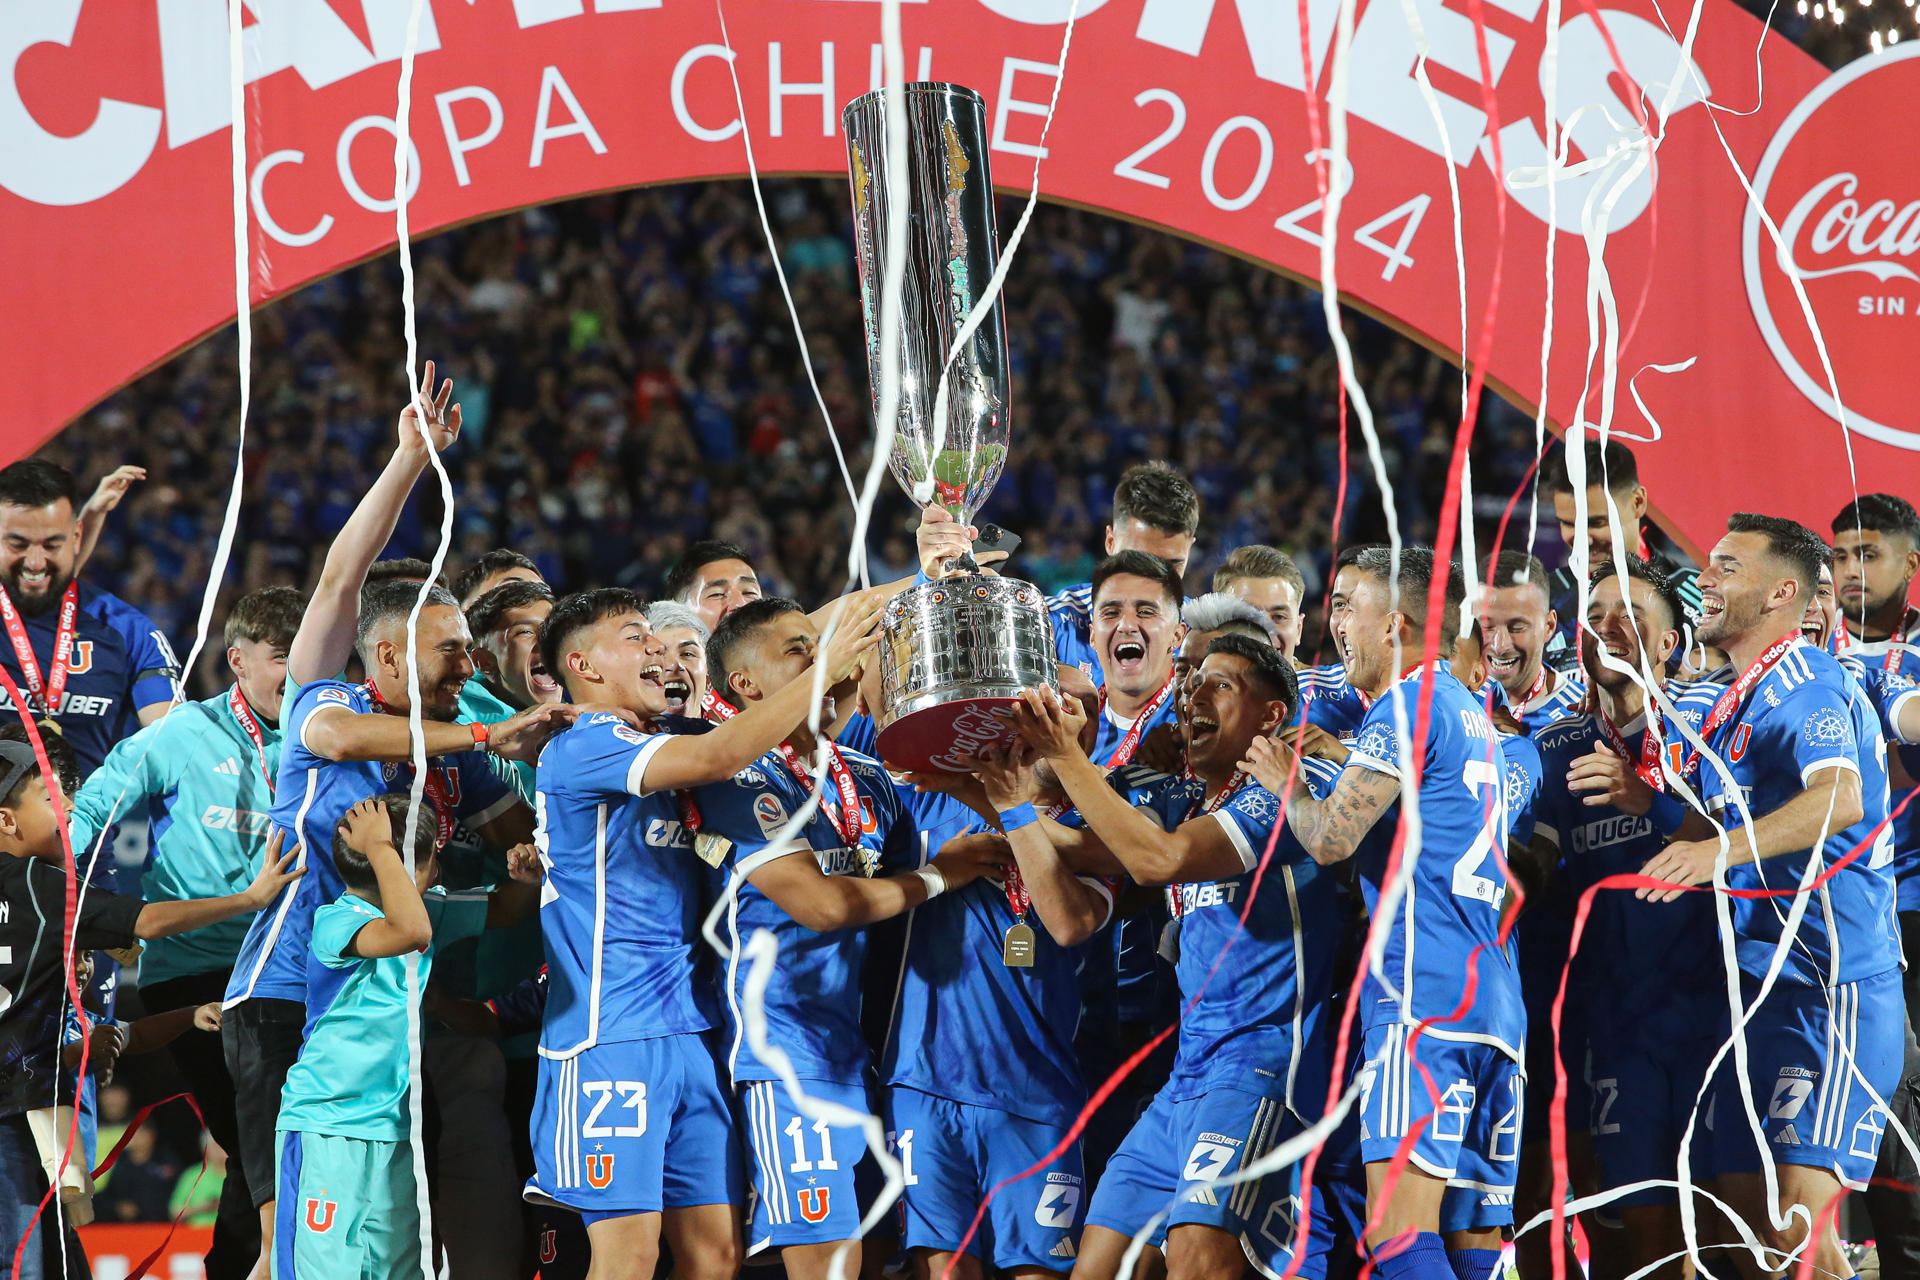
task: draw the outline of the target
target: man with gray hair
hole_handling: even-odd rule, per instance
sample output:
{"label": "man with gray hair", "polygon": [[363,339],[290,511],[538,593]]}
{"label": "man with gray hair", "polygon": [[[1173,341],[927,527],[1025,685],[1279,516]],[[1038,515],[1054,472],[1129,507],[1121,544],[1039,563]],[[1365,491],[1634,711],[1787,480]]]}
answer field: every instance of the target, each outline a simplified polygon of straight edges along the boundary
{"label": "man with gray hair", "polygon": [[643,613],[657,640],[665,646],[666,652],[661,661],[660,677],[666,695],[668,715],[701,718],[708,688],[706,646],[712,631],[691,608],[675,600],[659,600],[647,604]]}

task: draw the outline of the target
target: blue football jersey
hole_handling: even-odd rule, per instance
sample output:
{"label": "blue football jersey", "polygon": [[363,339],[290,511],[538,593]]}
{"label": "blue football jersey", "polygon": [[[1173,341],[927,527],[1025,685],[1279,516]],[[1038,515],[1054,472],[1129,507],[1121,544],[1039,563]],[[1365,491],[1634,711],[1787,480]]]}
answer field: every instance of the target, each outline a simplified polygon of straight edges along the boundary
{"label": "blue football jersey", "polygon": [[1536,822],[1535,806],[1543,780],[1543,763],[1541,751],[1533,737],[1526,735],[1503,734],[1500,739],[1505,766],[1504,783],[1509,825],[1509,847],[1526,844],[1531,838]]}
{"label": "blue football jersey", "polygon": [[[1345,922],[1334,875],[1316,865],[1283,823],[1278,798],[1248,779],[1226,804],[1203,815],[1204,783],[1129,766],[1110,775],[1109,784],[1170,831],[1191,820],[1217,821],[1246,869],[1229,879],[1171,886],[1167,892],[1170,910],[1179,923],[1177,971],[1182,1002],[1177,1054],[1166,1096],[1179,1100],[1202,1096],[1217,1083],[1231,1084],[1254,1072],[1285,1079],[1288,1098],[1302,1116],[1319,1114],[1330,1064],[1322,1029],[1334,960]],[[1311,757],[1300,764],[1307,786],[1317,797],[1329,794],[1340,770]],[[1268,861],[1256,889],[1254,881],[1263,857]]]}
{"label": "blue football jersey", "polygon": [[[1574,986],[1606,997],[1588,1002],[1594,1033],[1616,1032],[1654,1043],[1696,1034],[1702,1002],[1716,998],[1724,1005],[1725,989],[1713,895],[1691,892],[1670,903],[1643,902],[1628,889],[1607,889],[1594,896],[1571,976]],[[1535,832],[1556,849],[1574,899],[1610,876],[1638,874],[1666,843],[1647,817],[1627,814],[1611,806],[1590,806],[1566,784],[1568,769],[1607,741],[1595,715],[1581,714],[1562,718],[1536,735],[1545,777],[1535,809]],[[1670,682],[1665,689],[1677,704],[1696,704],[1703,690],[1708,708],[1722,687],[1704,682]],[[1640,743],[1645,720],[1632,721],[1621,731],[1628,744]],[[1668,727],[1662,741],[1679,741],[1677,733]]]}
{"label": "blue football jersey", "polygon": [[[1087,1101],[1087,1090],[1073,1044],[1081,1013],[1080,971],[1093,939],[1072,948],[1060,947],[1030,910],[1025,919],[1036,935],[1032,966],[1011,968],[1002,961],[1005,936],[1015,919],[1003,880],[984,878],[914,909],[881,1065],[882,1078],[891,1084],[1049,1124],[1068,1125]],[[939,814],[911,805],[928,857],[953,835],[984,829],[970,812],[947,797],[913,796],[914,801],[942,800]],[[1112,890],[1099,880],[1085,879],[1107,897],[1111,910]]]}
{"label": "blue football jersey", "polygon": [[[1896,758],[1905,779],[1894,781],[1889,802],[1896,807],[1920,778],[1920,744],[1905,744],[1896,732],[1896,703],[1920,691],[1920,645],[1902,644],[1886,647],[1877,655],[1861,655],[1851,650],[1841,658],[1842,665],[1855,676],[1874,708],[1890,750],[1890,762]],[[1920,909],[1920,796],[1892,818],[1897,907],[1901,911]]]}
{"label": "blue football jersey", "polygon": [[[1729,829],[1745,824],[1741,801],[1757,820],[1802,793],[1813,775],[1833,766],[1859,773],[1864,814],[1860,821],[1826,839],[1818,853],[1822,868],[1830,867],[1863,842],[1869,846],[1821,887],[1801,918],[1779,977],[1783,980],[1819,987],[1854,982],[1896,969],[1902,959],[1894,912],[1893,833],[1885,822],[1888,811],[1886,746],[1876,714],[1858,684],[1832,656],[1798,638],[1751,690],[1744,707],[1709,739],[1739,791],[1732,793],[1711,759],[1700,764],[1703,799]],[[1781,897],[1733,900],[1738,955],[1742,970],[1756,977],[1765,975],[1785,934],[1785,923],[1812,849],[1730,869],[1727,878],[1730,888],[1782,890]]]}
{"label": "blue football jersey", "polygon": [[1518,704],[1497,684],[1493,685],[1498,705],[1505,705],[1509,711],[1532,736],[1562,717],[1573,713],[1577,705],[1584,699],[1586,687],[1583,681],[1572,675],[1556,672],[1548,677],[1553,683],[1551,690],[1528,702]]}
{"label": "blue football jersey", "polygon": [[[99,766],[113,746],[140,728],[138,712],[147,707],[172,701],[179,692],[180,664],[165,636],[146,616],[113,595],[81,584],[77,594],[77,611],[66,685],[58,707],[50,709],[64,739],[74,751],[83,778]],[[20,615],[43,681],[49,680],[61,605],[57,600],[44,613]],[[0,644],[0,662],[24,694],[32,695],[12,646]],[[10,696],[0,688],[0,711],[14,712]]]}
{"label": "blue football jersey", "polygon": [[[730,1069],[735,1082],[776,1079],[775,1073],[754,1054],[741,1020],[748,967],[738,957],[756,930],[768,929],[778,942],[778,960],[765,995],[769,1042],[785,1052],[799,1077],[848,1085],[861,1085],[869,1058],[861,1022],[861,980],[868,941],[860,928],[817,933],[799,924],[747,879],[757,868],[800,850],[812,854],[824,875],[875,876],[909,870],[919,864],[918,840],[889,775],[875,760],[842,750],[861,799],[859,847],[849,848],[823,809],[816,811],[794,842],[776,846],[771,840],[805,804],[810,788],[793,775],[778,752],[770,752],[730,780],[700,788],[695,794],[705,833],[726,843],[717,847],[716,869],[740,882],[728,909],[727,939],[736,952],[726,971],[727,1013],[731,1031]],[[830,799],[837,793],[829,772],[825,794]]]}
{"label": "blue football jersey", "polygon": [[1350,683],[1343,663],[1335,663],[1302,669],[1298,672],[1300,695],[1306,709],[1306,721],[1348,742],[1357,733],[1367,711],[1363,697]]}
{"label": "blue football jersey", "polygon": [[600,713],[584,717],[547,743],[536,773],[536,841],[546,871],[539,910],[549,984],[540,1044],[541,1056],[566,1059],[594,1046],[704,1030],[711,1025],[696,999],[696,954],[704,875],[672,792],[649,792],[645,779],[647,765],[672,734],[639,732],[616,715]]}
{"label": "blue football jersey", "polygon": [[[228,1005],[255,996],[304,1001],[311,925],[315,910],[348,892],[331,858],[334,828],[349,809],[368,797],[411,790],[414,774],[412,763],[336,762],[316,754],[304,740],[309,719],[321,711],[339,707],[355,714],[380,714],[362,686],[333,679],[304,685],[283,716],[283,741],[271,820],[283,833],[283,853],[300,847],[299,862],[308,873],[284,889],[273,905],[255,916],[244,941],[225,995]],[[470,828],[482,826],[518,803],[510,788],[494,772],[484,751],[474,750],[430,759],[456,816]]]}
{"label": "blue football jersey", "polygon": [[1098,685],[1104,684],[1104,677],[1091,638],[1091,583],[1068,587],[1048,600],[1048,610],[1052,625],[1057,661],[1077,667]]}
{"label": "blue football jersey", "polygon": [[[1404,890],[1384,931],[1377,919],[1373,930],[1383,936],[1384,950],[1378,974],[1370,970],[1361,998],[1366,1025],[1436,1019],[1426,1035],[1492,1044],[1520,1061],[1526,1019],[1512,946],[1500,946],[1499,925],[1507,885],[1504,859],[1509,827],[1506,804],[1506,763],[1499,736],[1479,702],[1442,666],[1408,672],[1372,705],[1351,746],[1347,767],[1385,773],[1405,781],[1396,726],[1396,706],[1410,736],[1415,730],[1424,685],[1433,689],[1426,738],[1416,746],[1423,761],[1418,798],[1421,846],[1403,851]],[[1368,910],[1377,917],[1390,857],[1386,841],[1364,843],[1354,856]],[[1477,975],[1476,996],[1457,1020],[1471,961]],[[1374,828],[1378,831],[1400,816],[1398,804]]]}

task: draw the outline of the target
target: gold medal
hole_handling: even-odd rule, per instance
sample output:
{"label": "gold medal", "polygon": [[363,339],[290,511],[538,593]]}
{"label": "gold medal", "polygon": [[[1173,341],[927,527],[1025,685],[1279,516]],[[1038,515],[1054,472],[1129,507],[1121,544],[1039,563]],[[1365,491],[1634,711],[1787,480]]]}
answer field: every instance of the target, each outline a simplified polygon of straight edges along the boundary
{"label": "gold medal", "polygon": [[1028,968],[1033,966],[1036,941],[1033,929],[1022,920],[1017,920],[1006,932],[1003,947],[1003,963],[1008,967]]}

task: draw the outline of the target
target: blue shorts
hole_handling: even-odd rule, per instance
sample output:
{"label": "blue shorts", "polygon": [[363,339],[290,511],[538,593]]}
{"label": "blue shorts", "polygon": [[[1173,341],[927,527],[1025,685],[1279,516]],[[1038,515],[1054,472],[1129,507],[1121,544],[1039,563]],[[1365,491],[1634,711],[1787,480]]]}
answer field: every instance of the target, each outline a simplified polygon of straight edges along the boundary
{"label": "blue shorts", "polygon": [[[988,1190],[1035,1167],[1065,1139],[1069,1125],[1029,1120],[1000,1110],[951,1100],[897,1085],[888,1092],[889,1143],[902,1163],[905,1186],[902,1203],[904,1247],[956,1252]],[[1066,1272],[1072,1270],[1086,1204],[1080,1143],[1076,1139],[1056,1158],[1027,1177],[1001,1189],[987,1205],[987,1214],[965,1250],[998,1271],[1029,1267]]]}
{"label": "blue shorts", "polygon": [[702,1036],[685,1033],[640,1040],[598,1044],[568,1059],[540,1058],[531,1126],[536,1171],[523,1192],[528,1201],[571,1209],[595,1220],[712,1203],[742,1203],[743,1171],[730,1107],[717,1062]]}
{"label": "blue shorts", "polygon": [[[1591,1112],[1588,1124],[1603,1192],[1645,1181],[1677,1181],[1680,1142],[1698,1104],[1703,1119],[1694,1123],[1689,1172],[1697,1173],[1707,1146],[1701,1090],[1707,1066],[1724,1035],[1716,1033],[1689,1039],[1657,1043],[1639,1038],[1596,1036],[1590,1042]],[[1612,1205],[1642,1205],[1678,1203],[1672,1187],[1654,1187],[1625,1193],[1608,1202]]]}
{"label": "blue shorts", "polygon": [[1189,1223],[1219,1228],[1239,1237],[1250,1262],[1277,1277],[1289,1262],[1296,1214],[1295,1169],[1280,1170],[1259,1178],[1218,1187],[1213,1185],[1259,1159],[1303,1127],[1280,1092],[1261,1092],[1216,1084],[1199,1096],[1176,1101],[1169,1097],[1173,1085],[1160,1092],[1112,1157],[1095,1190],[1085,1221],[1129,1236],[1140,1230],[1157,1214],[1167,1211],[1152,1243],[1162,1245],[1167,1229]]}
{"label": "blue shorts", "polygon": [[[767,1249],[858,1239],[862,1216],[881,1184],[861,1125],[835,1126],[802,1113],[782,1082],[741,1082],[739,1100],[752,1161],[753,1192],[748,1225],[747,1250],[750,1255]],[[799,1082],[808,1097],[865,1113],[871,1109],[865,1086],[804,1079]]]}
{"label": "blue shorts", "polygon": [[1423,1032],[1410,1052],[1406,1041],[1412,1028],[1390,1021],[1366,1029],[1361,1080],[1359,1149],[1363,1165],[1393,1160],[1404,1137],[1425,1119],[1410,1149],[1411,1165],[1449,1184],[1442,1206],[1443,1226],[1449,1230],[1510,1224],[1521,1141],[1525,1085],[1519,1065],[1500,1049],[1484,1043],[1441,1039]]}
{"label": "blue shorts", "polygon": [[[1773,1162],[1830,1169],[1849,1189],[1864,1190],[1876,1164],[1887,1115],[1886,1102],[1899,1082],[1904,1052],[1904,1006],[1900,973],[1891,972],[1829,989],[1778,982],[1746,1024],[1748,1075],[1743,1088],[1730,1051],[1716,1072],[1710,1097],[1712,1140],[1705,1164],[1714,1175],[1760,1171],[1761,1157],[1743,1107],[1742,1096],[1751,1097]],[[1742,1000],[1751,1004],[1759,982],[1742,975]]]}

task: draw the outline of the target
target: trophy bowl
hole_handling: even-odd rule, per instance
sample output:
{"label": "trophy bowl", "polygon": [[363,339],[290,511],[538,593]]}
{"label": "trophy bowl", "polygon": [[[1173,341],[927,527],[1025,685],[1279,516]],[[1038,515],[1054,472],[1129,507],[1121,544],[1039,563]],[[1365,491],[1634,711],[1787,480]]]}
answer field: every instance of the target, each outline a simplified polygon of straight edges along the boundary
{"label": "trophy bowl", "polygon": [[982,747],[1008,740],[1013,732],[998,713],[1011,705],[1024,687],[1057,686],[1055,648],[1045,595],[1031,583],[985,574],[967,574],[920,584],[895,596],[887,606],[879,655],[883,694],[877,747],[880,757],[894,768],[917,771],[969,772],[972,758]]}

